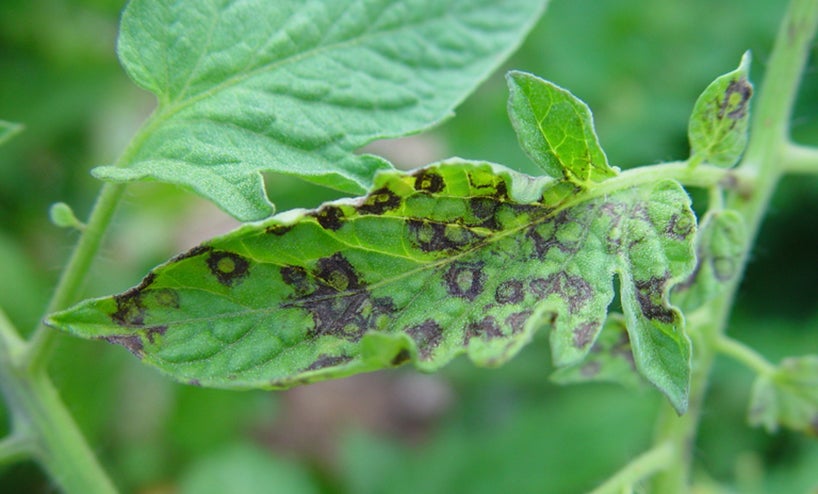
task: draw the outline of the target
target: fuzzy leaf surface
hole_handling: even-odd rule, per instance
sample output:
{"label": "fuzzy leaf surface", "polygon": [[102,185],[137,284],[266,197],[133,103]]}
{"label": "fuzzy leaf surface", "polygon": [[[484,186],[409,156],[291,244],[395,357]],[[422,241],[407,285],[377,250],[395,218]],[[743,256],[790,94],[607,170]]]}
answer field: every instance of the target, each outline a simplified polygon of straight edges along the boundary
{"label": "fuzzy leaf surface", "polygon": [[[637,368],[681,411],[686,408],[690,350],[679,313],[667,304],[668,286],[688,275],[694,264],[695,221],[687,195],[676,181],[664,181],[595,197],[589,192],[556,196],[550,193],[564,183],[519,174],[500,166],[455,159],[409,173],[390,171],[377,175],[372,193],[360,199],[328,203],[315,211],[292,211],[214,239],[154,269],[138,286],[117,296],[87,301],[51,317],[48,323],[81,336],[121,344],[144,361],[179,379],[208,386],[279,388],[413,362],[420,369],[432,372],[464,352],[478,365],[499,365],[515,355],[537,329],[551,327],[552,352],[557,366],[577,363],[589,352],[600,331],[613,295],[613,274],[621,278],[622,303]],[[565,197],[562,202],[542,202],[542,197]]]}
{"label": "fuzzy leaf surface", "polygon": [[769,431],[776,431],[779,425],[810,434],[818,436],[818,355],[807,355],[809,356],[786,358],[779,366],[772,376],[759,376],[754,385],[749,410],[749,422],[753,425],[762,425]]}
{"label": "fuzzy leaf surface", "polygon": [[708,86],[696,101],[689,123],[688,134],[691,150],[691,155],[711,164],[727,168],[735,165],[746,147],[748,136],[749,108],[753,88],[748,79],[750,64],[750,55],[748,51],[743,57],[737,69],[719,77]]}
{"label": "fuzzy leaf surface", "polygon": [[697,239],[697,262],[696,267],[688,279],[673,288],[672,301],[685,312],[695,310],[724,291],[728,284],[738,276],[742,257],[746,244],[746,233],[743,217],[734,210],[724,210],[707,213],[700,224]]}
{"label": "fuzzy leaf surface", "polygon": [[509,115],[521,146],[528,156],[549,175],[556,178],[566,177],[580,184],[590,180],[601,181],[617,173],[608,165],[607,158],[598,141],[591,112],[587,105],[565,89],[531,74],[513,70],[506,75],[510,91],[508,106]]}
{"label": "fuzzy leaf surface", "polygon": [[123,13],[118,48],[120,61],[134,82],[157,95],[158,107],[144,129],[136,154],[126,168],[102,167],[95,170],[97,178],[117,181],[156,180],[179,185],[199,193],[242,221],[265,219],[273,210],[264,190],[261,172],[285,173],[347,192],[362,193],[368,189],[376,169],[391,167],[384,159],[369,155],[356,155],[353,151],[374,140],[419,132],[439,122],[514,50],[544,9],[545,0],[513,0],[501,4],[488,0],[280,0],[275,2],[260,0],[132,0]]}

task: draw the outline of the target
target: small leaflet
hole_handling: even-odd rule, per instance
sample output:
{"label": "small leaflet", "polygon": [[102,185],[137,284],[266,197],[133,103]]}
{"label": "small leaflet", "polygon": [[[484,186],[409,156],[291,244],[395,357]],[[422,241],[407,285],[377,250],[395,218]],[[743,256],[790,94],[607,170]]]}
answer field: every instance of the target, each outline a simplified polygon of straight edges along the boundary
{"label": "small leaflet", "polygon": [[564,182],[522,175],[498,165],[454,159],[410,172],[389,171],[377,175],[373,190],[362,198],[327,203],[316,210],[288,212],[208,241],[152,270],[138,286],[112,297],[90,300],[50,317],[49,324],[80,336],[122,345],[143,361],[184,382],[224,388],[282,388],[410,363],[424,371],[435,371],[462,353],[481,366],[497,366],[509,360],[540,330],[549,329],[553,360],[557,366],[574,365],[583,360],[596,342],[614,295],[613,278],[618,275],[624,315],[636,369],[665,394],[680,414],[686,409],[690,372],[690,345],[680,313],[668,303],[669,287],[688,276],[694,265],[695,220],[687,194],[677,182],[667,180],[597,196],[565,193]]}
{"label": "small leaflet", "polygon": [[689,123],[688,134],[691,150],[691,163],[704,162],[721,167],[728,168],[736,164],[741,156],[747,144],[750,100],[753,93],[753,87],[748,78],[750,63],[750,52],[745,52],[737,69],[719,77],[708,86],[696,101]]}
{"label": "small leaflet", "polygon": [[747,418],[752,426],[762,426],[772,433],[782,426],[818,437],[818,355],[801,356],[784,359],[774,373],[768,376],[759,376],[754,384]]}
{"label": "small leaflet", "polygon": [[743,217],[734,210],[709,211],[700,224],[697,239],[697,265],[688,279],[673,288],[672,297],[673,303],[686,312],[695,310],[724,291],[730,282],[738,276],[744,251],[746,247],[746,234]]}
{"label": "small leaflet", "polygon": [[589,181],[598,182],[615,175],[617,171],[608,165],[607,158],[598,141],[591,112],[587,105],[565,89],[531,74],[512,70],[506,76],[510,91],[508,106],[509,115],[521,146],[530,158],[551,177],[558,178],[565,177],[581,186]]}
{"label": "small leaflet", "polygon": [[637,372],[624,317],[619,314],[610,314],[604,323],[602,331],[585,359],[577,365],[558,369],[552,374],[551,379],[560,384],[567,384],[585,382],[614,382],[629,388],[637,388],[645,385],[645,379]]}

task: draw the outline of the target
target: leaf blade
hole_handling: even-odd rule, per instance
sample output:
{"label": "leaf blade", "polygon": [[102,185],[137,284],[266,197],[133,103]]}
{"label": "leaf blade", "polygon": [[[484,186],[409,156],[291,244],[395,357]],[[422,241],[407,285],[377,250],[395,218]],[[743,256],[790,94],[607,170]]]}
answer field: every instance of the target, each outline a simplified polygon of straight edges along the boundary
{"label": "leaf blade", "polygon": [[737,69],[717,78],[704,90],[695,103],[688,125],[688,136],[691,148],[691,162],[704,161],[717,166],[728,168],[736,164],[746,146],[748,137],[749,105],[753,90],[752,84],[748,80],[750,61],[750,52],[745,52]]}
{"label": "leaf blade", "polygon": [[[639,293],[624,301],[632,341],[655,331],[678,346],[684,340],[681,327],[665,327],[667,284],[692,270],[694,219],[686,193],[673,181],[583,199],[568,195],[567,202],[543,204],[540,200],[563,183],[522,175],[496,165],[454,159],[410,173],[390,172],[378,175],[373,192],[359,200],[328,203],[316,211],[290,211],[263,223],[248,225],[178,257],[152,271],[140,286],[117,296],[89,301],[51,317],[48,323],[84,337],[103,339],[125,346],[142,359],[181,380],[196,380],[199,384],[226,387],[283,387],[413,362],[420,369],[432,372],[464,352],[478,365],[498,366],[514,356],[538,329],[551,328],[552,351],[557,365],[573,365],[586,355],[596,339],[613,295],[612,278],[619,271],[621,282]],[[689,352],[648,342],[634,345],[637,365],[680,409],[679,382],[689,378]],[[650,366],[658,350],[674,381]],[[658,251],[653,257],[648,250],[623,254],[641,241]],[[675,230],[681,216],[689,221],[687,230]],[[655,260],[660,270],[645,268]]]}
{"label": "leaf blade", "polygon": [[608,165],[607,158],[598,141],[591,112],[587,105],[566,90],[548,81],[524,72],[513,71],[506,74],[510,93],[508,104],[508,112],[521,146],[528,156],[549,175],[556,178],[566,177],[582,185],[589,180],[600,181],[617,173]]}
{"label": "leaf blade", "polygon": [[94,172],[98,178],[117,181],[157,180],[176,184],[205,196],[240,220],[259,220],[273,212],[265,196],[260,172],[286,173],[347,192],[361,193],[369,188],[374,170],[390,168],[382,158],[355,155],[353,151],[374,140],[418,132],[439,123],[516,47],[544,9],[545,0],[530,2],[518,0],[507,6],[481,0],[380,0],[372,5],[351,0],[303,2],[292,0],[278,2],[209,0],[196,3],[196,9],[184,8],[184,2],[131,0],[123,15],[118,50],[123,66],[136,83],[157,95],[159,108],[146,127],[146,135],[136,156],[126,168],[100,167]]}

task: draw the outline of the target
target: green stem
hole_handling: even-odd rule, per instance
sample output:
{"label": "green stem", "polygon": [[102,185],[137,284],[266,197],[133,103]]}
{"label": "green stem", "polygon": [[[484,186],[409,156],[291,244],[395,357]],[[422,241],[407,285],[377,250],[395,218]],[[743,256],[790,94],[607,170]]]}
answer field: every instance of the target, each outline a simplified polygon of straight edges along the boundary
{"label": "green stem", "polygon": [[818,174],[818,148],[798,145],[794,144],[789,144],[785,151],[783,166],[786,172],[800,174]]}
{"label": "green stem", "polygon": [[736,340],[725,335],[721,335],[717,341],[717,351],[728,356],[752,369],[758,374],[762,376],[767,376],[772,375],[777,368],[755,350]]}
{"label": "green stem", "polygon": [[0,441],[0,465],[7,464],[20,460],[34,456],[35,452],[34,442],[30,436],[19,433],[14,433]]}
{"label": "green stem", "polygon": [[[59,281],[52,297],[46,310],[46,315],[65,308],[75,301],[92,263],[99,249],[104,235],[108,228],[125,188],[124,184],[105,183],[100,193],[85,228]],[[32,337],[28,350],[27,363],[33,372],[45,367],[47,363],[57,337],[57,332],[41,323]]]}
{"label": "green stem", "polygon": [[657,446],[644,453],[632,461],[622,469],[611,477],[604,483],[592,491],[588,494],[618,494],[622,492],[627,492],[638,482],[648,477],[653,474],[666,468],[674,461],[675,452],[671,443],[666,443]]}
{"label": "green stem", "polygon": [[[805,66],[810,45],[818,25],[818,0],[792,0],[778,33],[753,119],[747,152],[736,173],[754,175],[752,193],[730,194],[726,207],[736,210],[744,217],[748,233],[748,246],[753,244],[769,200],[782,173],[781,165],[784,161],[789,144],[789,122],[801,75]],[[657,445],[671,441],[681,460],[655,478],[652,487],[652,492],[666,494],[679,494],[688,492],[692,451],[709,377],[720,340],[725,331],[740,278],[729,285],[725,293],[708,305],[711,318],[699,327],[690,329],[694,340],[694,352],[689,411],[684,417],[678,417],[668,406],[660,418],[656,438]],[[746,265],[749,248],[746,248],[741,263],[742,268]]]}

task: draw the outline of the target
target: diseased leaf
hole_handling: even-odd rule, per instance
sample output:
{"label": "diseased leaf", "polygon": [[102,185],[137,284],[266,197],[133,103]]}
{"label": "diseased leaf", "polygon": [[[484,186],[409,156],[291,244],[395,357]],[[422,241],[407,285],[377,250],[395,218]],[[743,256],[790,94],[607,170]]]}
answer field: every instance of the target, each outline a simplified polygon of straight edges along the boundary
{"label": "diseased leaf", "polygon": [[696,267],[688,279],[673,288],[672,301],[685,312],[694,310],[720,294],[739,273],[742,257],[746,243],[746,235],[743,218],[735,210],[723,210],[706,214],[700,225],[697,241],[697,262]]}
{"label": "diseased leaf", "polygon": [[770,376],[759,376],[754,385],[749,410],[749,422],[753,425],[761,425],[771,432],[776,431],[780,425],[813,435],[818,435],[818,356],[810,355],[808,356],[788,358],[782,361],[775,373]]}
{"label": "diseased leaf", "polygon": [[735,165],[746,147],[748,135],[749,105],[753,90],[752,85],[748,80],[750,64],[750,53],[746,52],[737,69],[718,78],[708,86],[696,101],[689,123],[688,133],[692,158],[725,168]]}
{"label": "diseased leaf", "polygon": [[3,120],[0,120],[0,145],[4,144],[4,143],[10,139],[15,135],[23,130],[23,125]]}
{"label": "diseased leaf", "polygon": [[637,371],[627,331],[627,327],[624,317],[619,314],[611,314],[605,321],[602,330],[585,359],[577,365],[560,368],[552,374],[551,379],[560,384],[567,384],[594,381],[605,381],[618,383],[628,387],[634,388],[644,384],[644,380]]}
{"label": "diseased leaf", "polygon": [[[693,269],[695,222],[687,194],[677,182],[665,181],[595,197],[589,192],[565,195],[562,182],[525,176],[499,166],[455,159],[412,172],[383,172],[376,177],[373,191],[361,199],[329,203],[314,211],[291,211],[207,242],[153,270],[140,285],[120,295],[85,302],[51,317],[48,323],[81,336],[121,344],[144,361],[181,380],[209,386],[280,388],[412,362],[420,369],[432,372],[464,352],[479,365],[499,365],[514,356],[538,328],[551,327],[552,349],[557,366],[575,364],[586,355],[596,339],[613,296],[612,277],[618,274],[636,367],[665,394],[680,412],[685,409],[689,372],[689,344],[678,312],[667,305],[667,289]],[[541,203],[541,197],[562,197],[562,202]]]}
{"label": "diseased leaf", "polygon": [[566,177],[580,185],[588,181],[600,181],[618,173],[609,166],[604,152],[599,144],[593,124],[592,114],[588,106],[568,91],[550,82],[528,73],[513,71],[506,75],[510,91],[508,106],[509,115],[521,146],[531,159],[549,175],[556,178]]}
{"label": "diseased leaf", "polygon": [[95,170],[97,178],[116,181],[155,180],[180,185],[203,195],[240,220],[256,220],[268,217],[273,211],[264,191],[261,172],[285,173],[347,192],[362,193],[369,188],[374,171],[391,166],[380,157],[354,154],[355,150],[376,139],[400,136],[421,131],[441,121],[516,47],[544,9],[545,0],[512,0],[501,4],[487,0],[326,0],[320,1],[132,0],[123,13],[118,49],[121,62],[135,83],[157,95],[158,107],[126,168],[102,167]]}

